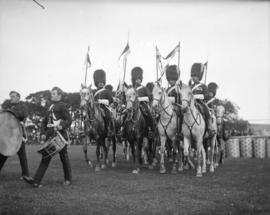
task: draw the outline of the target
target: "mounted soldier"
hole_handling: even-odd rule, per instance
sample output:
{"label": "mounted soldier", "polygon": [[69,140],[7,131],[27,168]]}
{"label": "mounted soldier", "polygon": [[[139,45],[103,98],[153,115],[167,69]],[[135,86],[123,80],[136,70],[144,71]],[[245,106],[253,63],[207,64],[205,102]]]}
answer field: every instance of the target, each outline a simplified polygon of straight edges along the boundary
{"label": "mounted soldier", "polygon": [[93,79],[94,79],[94,83],[97,89],[96,88],[93,92],[95,102],[96,100],[100,105],[100,106],[104,112],[104,116],[103,114],[106,130],[107,128],[107,133],[108,137],[111,137],[113,134],[113,125],[112,114],[109,108],[109,106],[113,101],[112,93],[109,89],[105,88],[106,82],[106,74],[104,70],[100,69],[94,72]]}
{"label": "mounted soldier", "polygon": [[210,113],[208,108],[205,102],[208,96],[208,93],[207,86],[199,81],[203,80],[202,79],[204,71],[204,65],[201,63],[195,63],[192,65],[191,72],[191,80],[189,81],[189,85],[196,100],[197,105],[200,111],[204,117],[206,122],[206,131],[208,131],[209,136],[212,136],[213,132],[214,132],[211,119]]}
{"label": "mounted soldier", "polygon": [[177,127],[178,129],[177,134],[181,136],[181,128],[183,117],[179,108],[180,102],[180,95],[178,94],[176,89],[177,85],[176,83],[179,78],[179,75],[177,71],[177,66],[175,65],[171,65],[166,67],[166,78],[169,84],[169,86],[166,91],[167,94],[169,98],[169,101],[174,105],[174,109],[179,119],[178,122],[179,123]]}
{"label": "mounted soldier", "polygon": [[207,87],[208,89],[208,95],[206,101],[206,105],[211,109],[215,109],[215,107],[219,104],[219,100],[214,96],[216,96],[216,92],[218,88],[218,85],[214,82],[210,82]]}
{"label": "mounted soldier", "polygon": [[149,136],[152,136],[153,128],[153,121],[149,105],[149,103],[152,99],[152,96],[150,91],[146,87],[142,85],[143,75],[143,71],[141,67],[134,67],[131,71],[132,86],[135,88],[138,96],[138,99],[140,103],[140,108],[142,112],[144,117],[146,120],[149,132],[148,133]]}

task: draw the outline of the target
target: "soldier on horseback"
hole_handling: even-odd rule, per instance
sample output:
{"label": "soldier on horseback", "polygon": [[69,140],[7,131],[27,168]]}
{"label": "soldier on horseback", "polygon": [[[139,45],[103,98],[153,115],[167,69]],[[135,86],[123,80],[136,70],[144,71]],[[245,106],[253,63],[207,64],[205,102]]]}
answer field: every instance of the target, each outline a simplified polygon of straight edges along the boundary
{"label": "soldier on horseback", "polygon": [[107,134],[109,138],[110,137],[113,135],[113,124],[111,112],[108,107],[113,101],[112,93],[107,89],[105,88],[106,80],[106,74],[104,70],[100,69],[95,71],[93,77],[95,85],[98,88],[93,91],[94,98],[100,105],[100,106],[104,112],[104,118],[105,126],[107,130]]}
{"label": "soldier on horseback", "polygon": [[177,125],[178,130],[177,131],[177,135],[178,137],[181,136],[181,128],[183,117],[179,108],[179,104],[181,103],[179,96],[181,96],[178,94],[176,89],[177,85],[176,83],[179,77],[177,70],[177,66],[175,65],[171,65],[166,67],[166,78],[169,84],[169,86],[166,91],[167,94],[171,103],[174,105],[174,109],[179,119],[178,126]]}
{"label": "soldier on horseback", "polygon": [[153,119],[150,110],[149,103],[152,99],[152,96],[148,89],[141,84],[143,79],[143,71],[141,67],[134,67],[131,71],[132,85],[136,90],[137,91],[138,99],[140,103],[140,108],[147,123],[148,129],[148,134],[151,138],[152,135],[153,129]]}
{"label": "soldier on horseback", "polygon": [[206,85],[200,82],[202,78],[204,71],[204,65],[200,63],[195,63],[192,65],[191,72],[191,79],[189,82],[189,86],[191,87],[194,97],[195,98],[198,105],[198,107],[200,111],[205,118],[206,124],[206,131],[208,131],[209,136],[213,136],[212,135],[214,132],[210,114],[209,110],[205,102],[208,96],[208,92],[207,87]]}
{"label": "soldier on horseback", "polygon": [[210,82],[207,87],[208,89],[208,95],[206,101],[206,105],[211,109],[215,109],[215,107],[219,104],[219,100],[214,96],[216,96],[216,92],[218,88],[218,85],[214,82]]}

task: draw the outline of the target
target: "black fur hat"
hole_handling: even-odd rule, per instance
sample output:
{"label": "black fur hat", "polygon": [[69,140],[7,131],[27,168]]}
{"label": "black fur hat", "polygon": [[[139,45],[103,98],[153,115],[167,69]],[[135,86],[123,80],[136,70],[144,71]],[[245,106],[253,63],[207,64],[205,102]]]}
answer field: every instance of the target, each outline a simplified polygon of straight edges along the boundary
{"label": "black fur hat", "polygon": [[216,94],[216,91],[218,87],[218,85],[214,82],[210,82],[208,85],[208,91],[213,93],[215,97]]}
{"label": "black fur hat", "polygon": [[174,81],[178,80],[178,76],[177,67],[176,65],[169,65],[171,66],[167,66],[166,69],[166,78],[169,82],[171,80],[176,80]]}
{"label": "black fur hat", "polygon": [[102,84],[103,82],[105,86],[106,82],[106,74],[104,70],[100,69],[99,69],[95,71],[93,76],[94,82],[96,87],[98,87],[98,83],[102,82]]}
{"label": "black fur hat", "polygon": [[139,79],[143,80],[143,71],[141,67],[135,67],[131,70],[131,74],[132,84],[134,85],[136,80]]}
{"label": "black fur hat", "polygon": [[199,80],[201,80],[203,76],[204,70],[204,65],[201,63],[195,63],[192,65],[191,72],[191,76],[195,76],[199,78]]}

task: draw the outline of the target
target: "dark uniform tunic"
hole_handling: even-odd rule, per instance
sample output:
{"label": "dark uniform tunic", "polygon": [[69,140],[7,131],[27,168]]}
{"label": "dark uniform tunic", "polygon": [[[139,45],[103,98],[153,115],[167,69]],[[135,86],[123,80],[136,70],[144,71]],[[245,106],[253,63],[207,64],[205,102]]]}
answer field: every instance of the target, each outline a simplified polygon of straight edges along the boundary
{"label": "dark uniform tunic", "polygon": [[[112,92],[105,88],[98,88],[94,90],[93,89],[94,99],[94,100],[98,102],[98,100],[108,100],[108,105],[109,105],[113,103],[113,99]],[[110,110],[109,110],[105,104],[101,103],[100,102],[100,106],[103,110],[105,114],[105,126],[107,130],[109,133],[108,135],[111,136],[112,134],[112,130],[113,130],[112,126],[113,126],[111,114]]]}
{"label": "dark uniform tunic", "polygon": [[[41,132],[41,134],[45,134],[47,140],[54,137],[56,134],[54,130],[55,129],[47,126],[51,124],[52,124],[54,119],[55,120],[60,120],[60,124],[63,128],[63,129],[59,131],[63,137],[67,140],[67,134],[66,129],[70,128],[71,122],[71,118],[68,110],[64,102],[59,101],[57,102],[53,102],[53,103],[49,108],[46,113],[46,117],[44,119],[42,123]],[[63,166],[65,180],[71,181],[71,170],[70,163],[67,151],[67,145],[59,152],[61,161]],[[41,181],[48,167],[51,160],[51,156],[46,158],[42,157],[42,159],[38,169],[34,177],[34,180],[36,184],[40,184]]]}
{"label": "dark uniform tunic", "polygon": [[137,92],[138,98],[143,97],[148,97],[149,101],[149,102],[144,101],[140,101],[140,108],[146,120],[146,122],[150,130],[153,130],[153,121],[150,110],[149,109],[148,103],[152,100],[152,96],[151,92],[147,88],[142,85],[138,85],[138,83],[135,87],[135,88]]}
{"label": "dark uniform tunic", "polygon": [[[26,106],[24,102],[20,101],[17,103],[11,103],[11,101],[10,100],[6,100],[2,105],[2,109],[8,111],[12,112],[19,121],[22,122],[25,120],[28,114],[28,111]],[[19,150],[17,153],[19,158],[22,171],[22,176],[29,176],[29,172],[27,158],[25,148],[25,142],[23,141]],[[1,155],[0,164],[0,171],[7,158],[6,156]]]}

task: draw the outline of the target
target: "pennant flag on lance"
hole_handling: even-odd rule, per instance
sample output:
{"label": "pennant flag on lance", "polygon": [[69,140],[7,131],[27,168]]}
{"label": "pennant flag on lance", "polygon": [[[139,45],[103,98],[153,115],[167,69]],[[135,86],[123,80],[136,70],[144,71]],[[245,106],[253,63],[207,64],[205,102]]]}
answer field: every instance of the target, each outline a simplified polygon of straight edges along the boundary
{"label": "pennant flag on lance", "polygon": [[86,59],[85,62],[87,67],[91,67],[90,55],[89,54],[90,48],[88,45],[88,50],[86,55]]}
{"label": "pennant flag on lance", "polygon": [[175,56],[175,52],[176,54],[180,48],[180,43],[165,57],[166,58],[162,58],[166,60],[171,58]]}
{"label": "pennant flag on lance", "polygon": [[119,57],[119,61],[121,57],[127,58],[125,57],[129,56],[127,55],[130,54],[130,49],[129,44],[128,42],[120,56]]}

